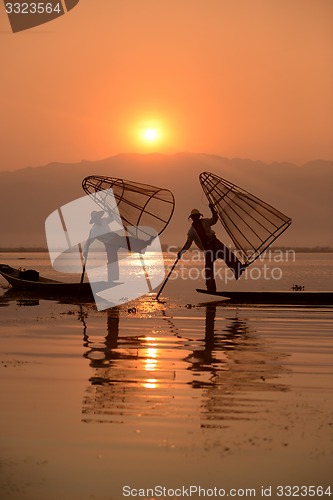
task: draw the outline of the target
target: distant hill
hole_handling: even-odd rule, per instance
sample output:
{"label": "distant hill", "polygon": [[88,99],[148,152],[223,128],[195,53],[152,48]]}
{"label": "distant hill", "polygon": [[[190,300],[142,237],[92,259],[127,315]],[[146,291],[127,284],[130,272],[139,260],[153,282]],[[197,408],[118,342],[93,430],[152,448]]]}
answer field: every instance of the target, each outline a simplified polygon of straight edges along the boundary
{"label": "distant hill", "polygon": [[[180,153],[172,155],[152,154],[148,155],[126,154],[114,156],[100,161],[83,161],[77,164],[52,163],[41,167],[30,167],[12,172],[0,172],[1,195],[0,202],[1,217],[0,222],[0,248],[22,246],[31,247],[46,246],[44,223],[47,216],[58,207],[84,195],[81,185],[82,179],[89,175],[104,175],[119,177],[170,189],[176,197],[176,208],[174,216],[168,228],[161,236],[162,244],[181,245],[185,240],[189,223],[187,219],[190,210],[195,207],[209,214],[208,206],[198,181],[198,174],[203,171],[213,172],[258,196],[293,218],[293,224],[278,240],[278,246],[333,246],[332,224],[333,204],[332,190],[333,184],[333,162],[323,161],[314,161],[301,166],[285,163],[274,163],[270,164],[237,158],[231,159],[205,154]],[[221,227],[216,226],[218,236],[226,242],[231,243]]]}

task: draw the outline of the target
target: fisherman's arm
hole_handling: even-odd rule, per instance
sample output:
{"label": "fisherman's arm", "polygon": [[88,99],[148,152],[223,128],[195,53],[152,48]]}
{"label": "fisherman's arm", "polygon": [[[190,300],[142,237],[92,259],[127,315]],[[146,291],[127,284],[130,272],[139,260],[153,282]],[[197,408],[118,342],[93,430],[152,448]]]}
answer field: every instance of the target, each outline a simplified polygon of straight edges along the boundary
{"label": "fisherman's arm", "polygon": [[106,211],[108,212],[108,216],[102,219],[108,224],[109,224],[115,220],[116,220],[116,217],[114,211],[110,208]]}
{"label": "fisherman's arm", "polygon": [[179,260],[182,256],[182,254],[186,252],[191,246],[193,241],[193,237],[189,235],[182,249],[178,252],[177,257]]}
{"label": "fisherman's arm", "polygon": [[209,218],[209,223],[211,226],[216,224],[218,220],[218,214],[213,204],[211,203],[210,202],[209,207],[210,209],[212,214],[212,218],[210,220]]}

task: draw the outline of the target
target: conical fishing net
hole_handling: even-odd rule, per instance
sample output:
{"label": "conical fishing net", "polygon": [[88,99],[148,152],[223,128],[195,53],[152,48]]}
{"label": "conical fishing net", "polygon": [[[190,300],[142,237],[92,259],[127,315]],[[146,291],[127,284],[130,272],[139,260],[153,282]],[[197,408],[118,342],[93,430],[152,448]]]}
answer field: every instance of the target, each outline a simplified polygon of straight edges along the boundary
{"label": "conical fishing net", "polygon": [[277,238],[288,228],[291,223],[291,219],[270,205],[234,184],[211,173],[203,172],[199,177],[202,188],[209,202],[213,204],[220,220],[233,242],[236,248],[238,257],[242,264],[247,265],[251,263],[270,246],[273,241]]}
{"label": "conical fishing net", "polygon": [[[82,186],[85,192],[90,195],[101,208],[105,210],[118,210],[122,224],[129,233],[137,235],[133,228],[138,227],[150,227],[154,229],[159,236],[167,226],[173,214],[175,203],[174,196],[169,190],[149,185],[116,178],[101,176],[90,176],[83,179]],[[107,194],[111,187],[114,196],[112,197]]]}

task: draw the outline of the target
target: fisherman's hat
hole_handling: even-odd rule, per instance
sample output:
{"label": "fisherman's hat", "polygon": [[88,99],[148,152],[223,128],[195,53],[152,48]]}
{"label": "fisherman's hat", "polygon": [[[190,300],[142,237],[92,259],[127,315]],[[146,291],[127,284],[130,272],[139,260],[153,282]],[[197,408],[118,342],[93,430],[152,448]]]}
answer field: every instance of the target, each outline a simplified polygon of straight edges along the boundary
{"label": "fisherman's hat", "polygon": [[198,209],[194,208],[193,210],[192,208],[191,214],[190,212],[189,218],[193,216],[194,215],[199,215],[203,216],[203,215]]}
{"label": "fisherman's hat", "polygon": [[98,220],[101,219],[104,214],[104,213],[103,209],[102,211],[92,211],[91,214],[91,218],[89,222],[91,224],[92,224]]}

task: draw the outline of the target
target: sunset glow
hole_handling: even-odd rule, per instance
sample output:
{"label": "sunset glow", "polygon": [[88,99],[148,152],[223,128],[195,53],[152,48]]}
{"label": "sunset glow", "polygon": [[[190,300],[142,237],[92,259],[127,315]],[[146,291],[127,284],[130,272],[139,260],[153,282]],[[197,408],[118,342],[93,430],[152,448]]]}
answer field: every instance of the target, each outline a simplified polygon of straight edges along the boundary
{"label": "sunset glow", "polygon": [[[16,36],[11,30],[7,15],[0,16],[1,33],[6,33],[6,60],[12,69],[2,74],[1,117],[1,171],[48,164],[57,161],[68,163],[106,158],[121,154],[172,154],[184,152],[211,154],[227,158],[257,159],[264,162],[289,162],[301,165],[316,159],[331,161],[333,155],[332,130],[332,95],[333,75],[330,62],[333,56],[332,31],[333,2],[328,0],[280,2],[215,0],[209,4],[187,0],[183,2],[131,2],[120,2],[116,10],[113,2],[80,2],[72,13]],[[16,5],[15,9],[28,2],[6,2],[7,7]],[[43,80],[37,71],[43,60]],[[36,45],[36,33],[44,42]],[[77,40],[85,41],[83,47]]]}

